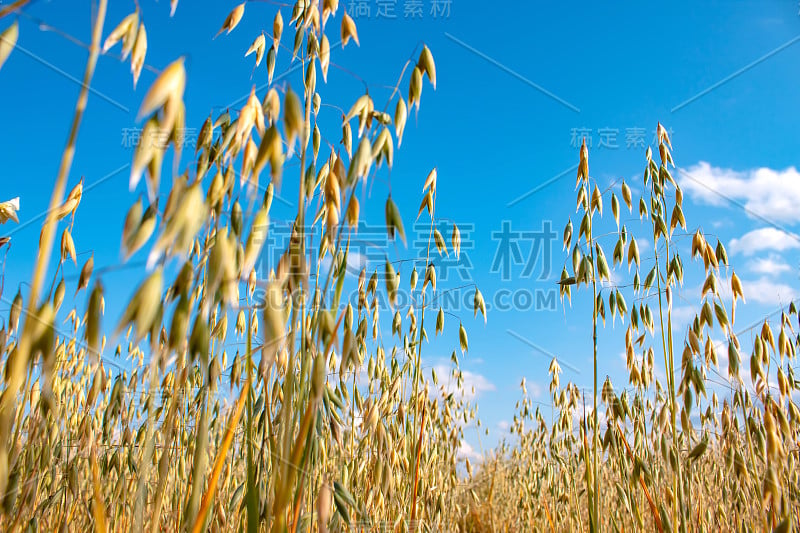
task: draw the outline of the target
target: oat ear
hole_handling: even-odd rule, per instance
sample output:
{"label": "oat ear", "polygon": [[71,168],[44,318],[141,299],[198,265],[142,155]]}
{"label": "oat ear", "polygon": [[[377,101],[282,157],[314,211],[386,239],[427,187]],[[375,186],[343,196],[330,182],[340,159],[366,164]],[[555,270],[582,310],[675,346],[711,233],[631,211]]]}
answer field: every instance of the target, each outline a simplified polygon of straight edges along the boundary
{"label": "oat ear", "polygon": [[[131,27],[135,30],[139,23],[139,14],[137,10],[124,18],[112,31],[105,40],[102,48],[102,52],[105,53],[124,38],[130,35]],[[123,61],[126,56],[123,50]],[[130,46],[133,47],[133,42],[130,42]]]}
{"label": "oat ear", "polygon": [[353,19],[345,12],[342,17],[341,32],[342,48],[345,47],[351,38],[355,41],[356,45],[360,46],[356,25]]}
{"label": "oat ear", "polygon": [[19,33],[18,23],[16,20],[0,34],[0,68],[1,70],[3,65],[16,45]]}
{"label": "oat ear", "polygon": [[135,88],[141,73],[145,60],[147,48],[147,38],[144,24],[143,23],[139,25],[132,51],[131,58],[131,69],[133,76],[133,83]]}
{"label": "oat ear", "polygon": [[244,15],[245,3],[243,2],[235,7],[227,16],[220,29],[214,37],[215,38],[222,34],[224,32],[228,35],[238,25]]}
{"label": "oat ear", "polygon": [[138,118],[142,118],[154,112],[169,102],[176,102],[182,100],[186,79],[186,74],[184,66],[184,58],[182,57],[166,67],[156,79],[146,94],[143,100],[138,113]]}

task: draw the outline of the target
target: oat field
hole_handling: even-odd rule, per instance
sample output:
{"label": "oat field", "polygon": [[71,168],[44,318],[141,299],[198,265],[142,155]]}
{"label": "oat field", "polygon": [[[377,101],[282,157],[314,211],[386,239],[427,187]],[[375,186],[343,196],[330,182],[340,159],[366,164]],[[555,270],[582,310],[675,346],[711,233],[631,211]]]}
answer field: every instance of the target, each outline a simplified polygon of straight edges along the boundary
{"label": "oat field", "polygon": [[[747,290],[722,242],[699,227],[684,204],[669,131],[658,122],[655,146],[631,154],[643,169],[636,182],[619,178],[609,186],[589,173],[593,150],[583,141],[573,157],[574,196],[561,207],[563,269],[555,282],[566,317],[591,326],[592,387],[586,392],[564,379],[558,357],[541,365],[552,410],[545,413],[522,382],[508,437],[477,459],[460,454],[467,428],[480,423],[475,399],[442,386],[443,379],[463,384],[462,360],[469,355],[470,331],[492,320],[480,287],[473,287],[470,310],[457,315],[434,305],[446,287],[436,258],[461,254],[462,232],[442,208],[437,167],[411,182],[387,179],[412,120],[417,130],[441,127],[426,120],[423,101],[437,85],[437,63],[429,46],[410,42],[411,59],[398,65],[388,100],[357,92],[331,102],[325,99],[327,78],[342,48],[369,48],[343,2],[332,0],[233,4],[215,39],[222,42],[250,15],[267,22],[244,54],[269,82],[233,108],[213,111],[202,124],[187,124],[189,57],[177,57],[157,68],[137,108],[142,138],[130,155],[130,188],[145,191],[114,219],[122,262],[144,258],[130,285],[104,283],[79,235],[85,181],[71,170],[83,117],[97,99],[90,88],[102,54],[128,65],[135,87],[150,55],[145,19],[136,2],[120,21],[107,16],[107,0],[95,1],[91,30],[85,69],[56,177],[41,192],[50,198],[27,283],[0,286],[5,312],[0,323],[0,359],[3,369],[0,403],[0,528],[5,531],[270,531],[274,532],[381,531],[790,531],[800,524],[798,381],[793,374],[798,339],[795,303],[751,326],[745,342],[736,317]],[[364,217],[377,212],[386,237],[385,260],[347,276],[352,242]],[[289,236],[274,267],[265,272],[256,267],[265,252],[274,204],[284,191],[297,191]],[[612,324],[623,332],[627,380],[614,383],[597,371],[604,354],[597,340]],[[0,3],[0,84],[5,63],[26,41],[14,14],[28,2]],[[705,280],[692,294],[698,311],[680,336],[673,329],[674,294],[683,287],[685,270]],[[422,363],[436,336],[453,350],[447,376],[439,376]],[[395,257],[412,237],[406,229],[413,218],[428,227],[421,260]],[[0,202],[0,236],[21,223],[27,197]],[[417,192],[418,211],[401,213],[390,186]],[[273,79],[276,62],[298,66],[294,85]],[[6,262],[16,261],[12,238],[0,240]],[[187,125],[197,129],[195,147],[180,142]],[[337,110],[337,127],[319,118],[328,107]],[[625,223],[633,217],[648,230],[635,236]],[[121,314],[106,313],[106,302],[123,300]],[[170,11],[196,9],[189,3],[170,0]],[[570,305],[580,295],[590,306]]]}

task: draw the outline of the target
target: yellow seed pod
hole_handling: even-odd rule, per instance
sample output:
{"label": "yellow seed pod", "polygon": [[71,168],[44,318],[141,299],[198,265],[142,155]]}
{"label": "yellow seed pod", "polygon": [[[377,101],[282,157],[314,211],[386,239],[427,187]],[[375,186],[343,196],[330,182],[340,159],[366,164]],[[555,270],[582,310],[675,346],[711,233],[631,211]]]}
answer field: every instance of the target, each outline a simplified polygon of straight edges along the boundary
{"label": "yellow seed pod", "polygon": [[311,384],[313,397],[318,400],[321,398],[326,379],[326,362],[323,354],[321,351],[316,354],[312,368],[312,382]]}
{"label": "yellow seed pod", "polygon": [[356,44],[360,46],[356,25],[353,19],[345,12],[343,15],[341,26],[341,35],[342,47],[343,49],[352,37]]}
{"label": "yellow seed pod", "polygon": [[77,262],[75,247],[73,239],[69,230],[65,228],[62,234],[61,241],[61,255],[62,261],[69,257],[76,266]]}
{"label": "yellow seed pod", "polygon": [[93,271],[94,263],[93,255],[91,255],[89,259],[85,262],[82,268],[79,278],[78,285],[76,289],[75,296],[82,289],[87,287]]}
{"label": "yellow seed pod", "polygon": [[18,23],[16,20],[0,34],[0,67],[1,69],[16,44],[19,34],[19,28]]}
{"label": "yellow seed pod", "polygon": [[59,310],[63,302],[65,294],[65,283],[63,277],[57,285],[54,292],[53,297],[53,305],[56,311]]}
{"label": "yellow seed pod", "polygon": [[460,324],[459,329],[459,342],[462,353],[465,353],[468,349],[468,340],[466,331],[462,324]]}
{"label": "yellow seed pod", "polygon": [[283,341],[285,324],[284,303],[283,291],[280,286],[276,281],[272,281],[268,285],[264,298],[264,309],[263,313],[264,329],[264,347],[262,351],[262,357],[265,357],[268,363],[274,360],[279,347]]}
{"label": "yellow seed pod", "polygon": [[125,17],[112,31],[105,40],[101,51],[105,53],[117,43],[124,38],[126,42],[123,43],[123,55],[122,59],[125,60],[130,52],[134,44],[131,39],[127,37],[130,33],[132,28],[135,31],[139,23],[139,19],[138,10]]}
{"label": "yellow seed pod", "polygon": [[357,231],[358,228],[360,205],[357,197],[353,194],[350,199],[347,210],[346,215],[346,220],[349,226],[353,228]]}
{"label": "yellow seed pod", "polygon": [[322,72],[324,81],[327,82],[327,74],[330,63],[330,43],[328,38],[326,34],[323,34],[320,41],[319,54],[320,61],[320,65]]}
{"label": "yellow seed pod", "polygon": [[278,10],[275,16],[273,23],[273,46],[277,49],[280,43],[281,36],[283,31],[284,23],[280,10]]}
{"label": "yellow seed pod", "polygon": [[402,218],[397,207],[397,206],[390,196],[388,196],[385,208],[385,213],[387,229],[390,239],[394,239],[396,234],[398,235],[405,245],[406,242],[405,231],[403,225]]}
{"label": "yellow seed pod", "polygon": [[[174,103],[182,99],[185,86],[186,76],[183,56],[166,67],[154,82],[146,94],[139,110],[138,117],[141,118],[152,113],[169,102]],[[162,126],[165,130],[170,130],[173,125],[175,110],[173,109],[164,114]]]}
{"label": "yellow seed pod", "polygon": [[225,32],[228,34],[238,25],[241,20],[243,16],[245,7],[245,3],[241,3],[234,8],[227,16],[222,26],[218,32],[215,37],[219,36],[221,33]]}
{"label": "yellow seed pod", "polygon": [[408,99],[409,105],[413,108],[415,105],[418,110],[419,109],[422,87],[422,72],[419,66],[415,66],[412,72],[409,87]]}
{"label": "yellow seed pod", "polygon": [[280,369],[281,373],[285,374],[287,370],[288,362],[288,351],[284,348],[278,351],[276,360],[278,368]]}
{"label": "yellow seed pod", "polygon": [[144,24],[143,23],[139,25],[135,40],[132,47],[131,64],[131,71],[133,75],[133,83],[135,88],[144,65],[147,48],[147,38]]}
{"label": "yellow seed pod", "polygon": [[259,321],[257,312],[254,309],[251,313],[251,323],[250,334],[254,336],[258,334],[259,325]]}
{"label": "yellow seed pod", "polygon": [[449,253],[446,246],[445,241],[438,229],[434,229],[434,239],[437,250],[441,256],[442,252],[444,255],[449,256]]}
{"label": "yellow seed pod", "polygon": [[385,263],[385,279],[387,294],[391,306],[394,307],[397,295],[397,276],[394,267],[391,262],[387,259]]}
{"label": "yellow seed pod", "polygon": [[240,309],[238,313],[235,328],[235,333],[240,336],[243,335],[246,329],[246,316],[244,310]]}
{"label": "yellow seed pod", "polygon": [[426,44],[421,52],[417,64],[422,73],[427,75],[434,89],[436,86],[436,69],[433,56]]}
{"label": "yellow seed pod", "polygon": [[101,306],[103,295],[103,287],[101,282],[97,279],[90,294],[87,307],[87,312],[85,330],[85,338],[91,354],[100,354],[101,319],[102,313]]}
{"label": "yellow seed pod", "polygon": [[264,34],[262,32],[253,42],[245,54],[245,58],[246,57],[255,52],[256,54],[256,66],[260,65],[263,57],[266,43]]}
{"label": "yellow seed pod", "polygon": [[453,223],[453,227],[451,237],[451,244],[455,255],[457,259],[460,257],[461,238],[460,231],[457,225]]}
{"label": "yellow seed pod", "polygon": [[431,262],[426,268],[426,271],[423,283],[423,293],[428,283],[430,283],[434,293],[436,290],[436,271],[434,266]]}
{"label": "yellow seed pod", "polygon": [[284,122],[287,145],[290,147],[290,154],[292,150],[295,140],[302,132],[304,124],[304,119],[302,107],[300,101],[295,92],[288,88],[284,98]]}

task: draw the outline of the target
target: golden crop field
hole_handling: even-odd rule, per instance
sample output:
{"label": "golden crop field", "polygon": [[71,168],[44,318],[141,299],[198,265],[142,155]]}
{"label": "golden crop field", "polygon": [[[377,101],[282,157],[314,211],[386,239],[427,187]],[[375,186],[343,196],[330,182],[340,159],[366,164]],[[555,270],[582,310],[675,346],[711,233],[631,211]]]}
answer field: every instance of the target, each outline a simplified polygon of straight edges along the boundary
{"label": "golden crop field", "polygon": [[[83,117],[94,101],[90,89],[100,55],[114,54],[129,67],[135,86],[151,52],[139,4],[122,20],[109,20],[106,0],[96,0],[89,41],[85,72],[39,236],[37,256],[26,283],[0,289],[10,304],[0,330],[3,373],[0,401],[0,528],[5,531],[266,531],[279,532],[376,531],[790,531],[798,525],[800,477],[797,461],[800,420],[793,367],[798,343],[795,303],[756,324],[753,343],[740,342],[736,308],[744,304],[746,287],[730,264],[725,243],[694,224],[675,173],[671,133],[657,123],[655,149],[642,150],[639,182],[621,179],[607,187],[589,172],[592,150],[584,141],[574,155],[575,196],[562,205],[564,266],[556,286],[569,320],[591,324],[592,387],[586,394],[562,378],[561,362],[553,357],[546,374],[553,415],[540,411],[523,382],[507,439],[472,461],[460,454],[466,426],[478,423],[477,401],[446,389],[421,363],[432,337],[445,338],[452,350],[451,378],[462,384],[461,360],[469,350],[469,330],[487,320],[486,300],[476,286],[467,322],[432,305],[444,289],[435,257],[461,254],[462,232],[440,207],[437,167],[410,183],[394,180],[394,187],[418,192],[419,211],[402,214],[390,191],[362,193],[398,160],[407,123],[436,129],[419,110],[426,94],[437,87],[437,62],[423,42],[398,72],[388,100],[373,98],[369,91],[328,103],[321,91],[340,47],[371,47],[339,0],[258,5],[258,17],[270,17],[245,54],[257,69],[266,69],[268,88],[255,90],[237,108],[217,110],[199,125],[194,153],[179,140],[187,125],[187,57],[176,57],[156,71],[140,102],[141,137],[162,140],[137,144],[130,157],[131,187],[144,183],[147,192],[114,219],[124,261],[143,251],[146,261],[132,288],[100,281],[93,256],[77,255],[75,237],[82,223],[84,180],[71,173]],[[386,260],[346,280],[351,240],[367,210],[385,218]],[[266,246],[276,195],[285,189],[298,192],[288,240],[268,273],[255,267]],[[616,383],[598,373],[598,336],[611,322],[623,330],[627,381]],[[685,269],[705,279],[694,300],[698,310],[683,337],[673,332],[673,294],[683,286]],[[24,42],[15,14],[27,1],[0,4],[0,69]],[[390,260],[412,216],[428,228],[422,261]],[[0,202],[0,234],[19,223],[27,198]],[[224,40],[258,4],[236,5],[222,23],[216,39]],[[278,56],[297,65],[298,87],[272,80]],[[336,126],[317,118],[327,105],[342,112]],[[120,317],[105,312],[106,302],[127,296]],[[627,231],[627,215],[645,224],[645,238]],[[578,293],[589,299],[590,309],[569,306]],[[171,10],[196,9],[188,2],[170,1]],[[351,283],[358,297],[342,297]],[[397,299],[402,286],[412,300]]]}

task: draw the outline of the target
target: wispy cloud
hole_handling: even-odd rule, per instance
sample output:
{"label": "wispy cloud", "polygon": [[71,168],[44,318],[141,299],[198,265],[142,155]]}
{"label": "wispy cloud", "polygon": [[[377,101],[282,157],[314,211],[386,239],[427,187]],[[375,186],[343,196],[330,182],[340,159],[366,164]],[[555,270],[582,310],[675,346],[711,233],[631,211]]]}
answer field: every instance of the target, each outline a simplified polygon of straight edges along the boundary
{"label": "wispy cloud", "polygon": [[[366,255],[359,252],[353,251],[352,250],[348,252],[347,259],[347,273],[353,276],[358,276],[362,268],[367,268],[369,262]],[[321,262],[324,271],[330,268],[332,259],[329,253]]]}
{"label": "wispy cloud", "polygon": [[745,255],[748,256],[765,252],[780,252],[800,248],[800,237],[793,233],[775,228],[769,227],[757,229],[749,232],[739,238],[735,238],[730,241],[729,248],[732,253]]}
{"label": "wispy cloud", "polygon": [[746,209],[747,214],[753,218],[762,217],[776,222],[791,223],[800,222],[800,210],[796,209],[800,202],[800,172],[794,166],[783,170],[777,170],[764,167],[745,171],[738,171],[713,166],[707,162],[703,161],[685,170],[680,180],[682,187],[694,201],[716,206],[725,205],[731,201],[740,202]]}
{"label": "wispy cloud", "polygon": [[755,302],[767,305],[774,305],[774,306],[786,304],[790,301],[798,297],[798,293],[795,288],[787,284],[778,282],[765,276],[755,280],[742,280],[745,297],[748,302]]}
{"label": "wispy cloud", "polygon": [[771,255],[768,257],[755,258],[747,264],[747,268],[755,273],[769,275],[778,275],[782,273],[791,271],[792,267],[781,258],[775,255]]}
{"label": "wispy cloud", "polygon": [[461,370],[462,374],[462,379],[461,388],[452,374],[452,367],[445,364],[440,364],[433,367],[436,373],[439,377],[441,383],[447,393],[461,393],[466,399],[473,399],[484,392],[490,392],[495,390],[495,385],[484,376],[480,374],[466,370]]}
{"label": "wispy cloud", "polygon": [[464,459],[469,459],[474,462],[482,459],[482,455],[477,451],[465,440],[461,440],[459,448],[457,453],[459,458]]}
{"label": "wispy cloud", "polygon": [[680,306],[674,306],[671,314],[673,330],[676,331],[685,331],[694,319],[698,311],[693,305],[682,305]]}

